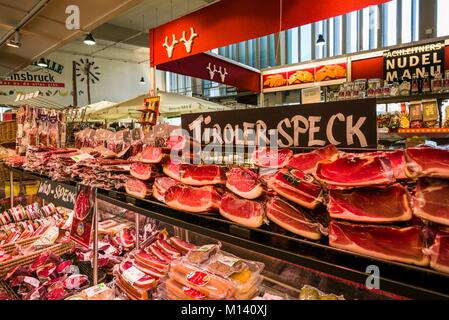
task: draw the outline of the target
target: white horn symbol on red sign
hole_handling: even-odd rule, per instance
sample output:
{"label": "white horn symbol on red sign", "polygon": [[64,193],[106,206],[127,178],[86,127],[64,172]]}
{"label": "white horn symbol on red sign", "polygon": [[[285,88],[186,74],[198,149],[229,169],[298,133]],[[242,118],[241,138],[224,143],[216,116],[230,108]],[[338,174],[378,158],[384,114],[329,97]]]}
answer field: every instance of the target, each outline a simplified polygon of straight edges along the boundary
{"label": "white horn symbol on red sign", "polygon": [[222,68],[220,65],[219,71],[218,71],[220,75],[222,83],[223,82],[224,82],[227,75],[228,75],[227,70],[228,69],[224,68],[224,72],[223,73]]}
{"label": "white horn symbol on red sign", "polygon": [[173,55],[174,47],[177,43],[179,43],[176,39],[176,37],[174,33],[172,36],[172,43],[170,46],[168,43],[168,36],[166,36],[165,41],[165,43],[163,45],[164,49],[165,47],[169,58],[171,59]]}
{"label": "white horn symbol on red sign", "polygon": [[189,40],[186,40],[186,32],[187,31],[183,30],[181,39],[179,40],[184,43],[186,50],[187,53],[191,53],[192,50],[193,40],[195,38],[199,35],[198,34],[194,32],[194,28],[192,27],[190,28],[191,34]]}
{"label": "white horn symbol on red sign", "polygon": [[218,70],[217,70],[215,65],[213,66],[213,70],[212,68],[212,64],[209,62],[208,66],[205,68],[209,71],[210,79],[213,80],[216,72],[218,72]]}

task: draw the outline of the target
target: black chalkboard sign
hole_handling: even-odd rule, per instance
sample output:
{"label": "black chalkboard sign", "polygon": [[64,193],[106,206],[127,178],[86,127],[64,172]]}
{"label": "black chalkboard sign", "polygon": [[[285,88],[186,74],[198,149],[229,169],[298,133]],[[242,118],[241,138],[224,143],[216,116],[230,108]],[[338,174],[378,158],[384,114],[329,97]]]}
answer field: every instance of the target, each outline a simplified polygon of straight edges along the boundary
{"label": "black chalkboard sign", "polygon": [[41,179],[37,194],[41,198],[52,203],[56,206],[60,206],[69,209],[74,209],[75,200],[76,194],[76,187],[62,183],[46,179]]}
{"label": "black chalkboard sign", "polygon": [[362,99],[356,100],[300,105],[214,112],[187,114],[182,115],[182,127],[189,136],[203,145],[243,146],[258,145],[270,146],[274,144],[281,148],[302,147],[321,147],[327,144],[333,144],[341,148],[377,148],[377,132],[376,99]]}

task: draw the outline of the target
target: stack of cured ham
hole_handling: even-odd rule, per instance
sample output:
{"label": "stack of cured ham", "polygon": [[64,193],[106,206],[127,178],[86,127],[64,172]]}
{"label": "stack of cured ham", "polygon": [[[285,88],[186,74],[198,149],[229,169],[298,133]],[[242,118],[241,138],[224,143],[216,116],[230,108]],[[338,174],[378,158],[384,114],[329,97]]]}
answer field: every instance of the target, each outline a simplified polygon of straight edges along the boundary
{"label": "stack of cured ham", "polygon": [[249,228],[258,228],[268,223],[271,230],[276,229],[313,240],[319,240],[328,235],[330,246],[367,256],[399,262],[431,267],[449,273],[449,150],[424,146],[387,152],[349,153],[340,152],[332,145],[321,148],[311,152],[294,154],[291,150],[283,149],[257,148],[252,155],[253,169],[236,166],[226,167],[213,164],[191,165],[194,156],[176,157],[186,148],[192,149],[199,146],[190,139],[175,136],[168,139],[164,147],[145,146],[141,152],[127,159],[104,159],[110,156],[99,149],[89,151],[93,159],[76,159],[85,155],[86,150],[70,149],[61,150],[36,148],[30,151],[23,167],[29,170],[59,178],[72,178],[101,187],[124,187],[127,193],[138,198],[153,198],[176,210],[198,214],[218,213],[228,220]]}

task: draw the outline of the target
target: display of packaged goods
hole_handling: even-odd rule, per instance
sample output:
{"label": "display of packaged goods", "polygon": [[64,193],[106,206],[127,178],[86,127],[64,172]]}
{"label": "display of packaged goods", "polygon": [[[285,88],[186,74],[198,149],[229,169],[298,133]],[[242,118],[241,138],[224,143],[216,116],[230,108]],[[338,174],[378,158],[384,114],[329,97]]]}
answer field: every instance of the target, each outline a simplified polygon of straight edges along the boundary
{"label": "display of packaged goods", "polygon": [[207,245],[202,246],[189,251],[185,258],[188,263],[193,265],[200,266],[201,266],[208,262],[214,255],[218,253],[221,247],[221,243],[216,244],[218,245],[213,244]]}
{"label": "display of packaged goods", "polygon": [[212,257],[207,265],[206,269],[215,274],[231,281],[236,289],[237,293],[236,298],[238,299],[247,300],[254,296],[258,289],[262,281],[261,273],[264,268],[264,264],[259,262],[244,260],[233,255],[221,252]]}
{"label": "display of packaged goods", "polygon": [[23,300],[61,300],[68,296],[72,295],[89,286],[89,280],[86,275],[73,273],[78,269],[73,267],[72,261],[64,260],[50,252],[46,251],[38,256],[29,266],[18,266],[14,267],[7,272],[3,279],[14,292]]}
{"label": "display of packaged goods", "polygon": [[[215,275],[211,273],[181,261],[175,261],[170,264],[170,269],[168,273],[169,278],[171,281],[166,282],[166,289],[168,294],[180,297],[179,294],[179,288],[187,295],[191,295],[193,299],[220,300],[235,299],[237,293],[233,284],[227,279]],[[182,290],[184,288],[194,289],[192,292],[185,292],[187,290]]]}
{"label": "display of packaged goods", "polygon": [[438,128],[439,126],[439,117],[438,104],[436,100],[423,100],[422,102],[423,118],[423,127],[426,128]]}
{"label": "display of packaged goods", "polygon": [[410,117],[410,127],[413,128],[421,128],[423,119],[422,104],[421,102],[411,102],[409,107]]}
{"label": "display of packaged goods", "polygon": [[300,291],[299,298],[299,300],[345,300],[343,296],[338,296],[334,294],[327,294],[311,286],[306,285],[305,287],[304,285]]}

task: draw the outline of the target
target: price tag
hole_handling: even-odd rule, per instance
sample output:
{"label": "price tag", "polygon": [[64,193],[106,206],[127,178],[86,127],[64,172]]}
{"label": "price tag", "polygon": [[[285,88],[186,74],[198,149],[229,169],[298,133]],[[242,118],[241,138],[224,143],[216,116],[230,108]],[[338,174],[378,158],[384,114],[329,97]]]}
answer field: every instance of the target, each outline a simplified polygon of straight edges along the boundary
{"label": "price tag", "polygon": [[87,297],[89,298],[99,294],[109,289],[104,283],[101,283],[96,286],[89,288],[83,291],[85,292]]}
{"label": "price tag", "polygon": [[73,156],[72,155],[71,159],[78,163],[78,162],[88,160],[94,159],[94,157],[89,154],[85,153],[82,154]]}
{"label": "price tag", "polygon": [[137,281],[145,276],[145,273],[142,272],[135,267],[133,266],[128,269],[124,271],[122,275],[125,280],[132,284],[133,284]]}
{"label": "price tag", "polygon": [[32,286],[36,288],[39,287],[40,283],[39,280],[36,279],[31,277],[26,276],[23,281],[26,283],[31,285]]}

